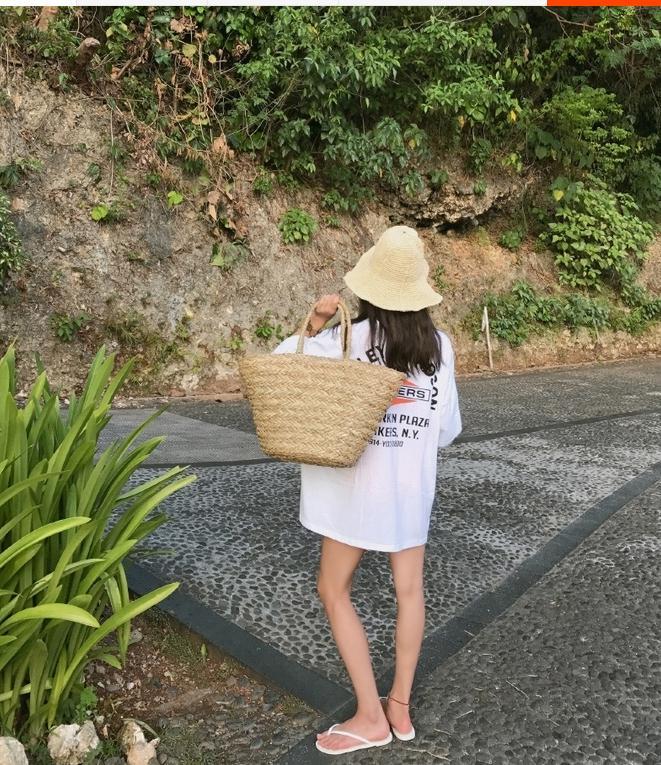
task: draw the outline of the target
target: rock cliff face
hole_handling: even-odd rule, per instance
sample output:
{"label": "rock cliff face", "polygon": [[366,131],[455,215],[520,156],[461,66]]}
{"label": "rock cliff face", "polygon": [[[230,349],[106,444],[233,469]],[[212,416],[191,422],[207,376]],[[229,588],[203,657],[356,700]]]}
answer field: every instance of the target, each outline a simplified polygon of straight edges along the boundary
{"label": "rock cliff face", "polygon": [[[515,204],[525,181],[508,178],[487,178],[486,193],[476,194],[472,184],[456,168],[440,191],[425,190],[414,200],[379,198],[358,217],[340,216],[331,227],[319,203],[324,190],[304,189],[289,191],[275,185],[272,196],[256,196],[251,187],[257,169],[245,158],[231,160],[227,183],[209,198],[210,188],[197,178],[186,178],[177,167],[169,167],[156,184],[136,144],[122,151],[122,126],[106,105],[79,92],[59,93],[40,83],[0,70],[0,86],[5,94],[0,111],[0,167],[24,159],[24,173],[9,193],[28,260],[12,279],[0,301],[0,343],[17,338],[20,378],[26,387],[35,375],[34,352],[38,350],[53,380],[65,393],[80,387],[82,374],[102,341],[124,358],[137,354],[139,362],[129,390],[137,394],[215,394],[238,391],[236,364],[238,353],[274,346],[278,332],[292,333],[317,294],[342,288],[342,275],[388,224],[403,221],[418,226],[426,243],[432,274],[442,265],[445,299],[433,316],[455,339],[459,372],[479,371],[487,365],[484,342],[472,340],[460,327],[461,320],[487,290],[502,290],[521,277],[542,288],[557,282],[550,257],[525,246],[515,254],[496,246],[493,227],[480,225],[486,214]],[[496,369],[621,357],[657,350],[661,347],[659,329],[640,337],[564,333],[539,337],[517,350],[495,343]],[[320,223],[308,245],[283,245],[278,225],[283,212],[293,207],[304,209]],[[88,317],[69,343],[58,339],[57,327],[82,314]],[[658,291],[661,253],[654,247],[645,278]],[[110,211],[100,223],[92,219],[92,209],[103,203]],[[180,191],[184,201],[172,207],[167,200],[168,189]],[[210,263],[213,253],[225,253],[224,269]],[[210,216],[210,198],[222,227]]]}

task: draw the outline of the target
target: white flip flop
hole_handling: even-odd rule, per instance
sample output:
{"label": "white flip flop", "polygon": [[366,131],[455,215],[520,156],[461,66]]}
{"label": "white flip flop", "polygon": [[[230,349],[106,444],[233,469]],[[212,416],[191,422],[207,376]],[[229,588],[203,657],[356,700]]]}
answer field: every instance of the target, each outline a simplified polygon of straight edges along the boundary
{"label": "white flip flop", "polygon": [[387,737],[381,740],[376,741],[367,739],[356,734],[341,730],[336,730],[337,726],[341,723],[337,723],[330,726],[326,733],[330,734],[334,733],[338,735],[344,735],[357,741],[357,744],[347,748],[338,750],[325,747],[316,740],[316,747],[320,752],[330,755],[338,755],[365,749],[387,745],[392,741],[392,733],[388,733]]}
{"label": "white flip flop", "polygon": [[[410,731],[403,733],[401,732],[391,724],[390,726],[393,734],[398,740],[403,741],[409,741],[414,739],[416,734],[414,726],[412,726]],[[388,698],[387,696],[383,697],[379,697],[381,701],[386,701],[387,703]]]}

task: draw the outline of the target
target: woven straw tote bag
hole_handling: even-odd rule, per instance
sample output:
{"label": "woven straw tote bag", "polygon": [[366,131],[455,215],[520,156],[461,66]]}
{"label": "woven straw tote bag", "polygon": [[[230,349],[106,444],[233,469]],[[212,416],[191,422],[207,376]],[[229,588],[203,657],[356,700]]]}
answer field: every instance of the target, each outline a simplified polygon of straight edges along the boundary
{"label": "woven straw tote bag", "polygon": [[341,300],[339,306],[341,325],[339,339],[344,354],[340,360],[303,354],[304,333],[313,314],[313,308],[302,324],[296,353],[252,356],[242,359],[239,366],[245,392],[250,402],[260,445],[265,453],[279,460],[335,467],[349,467],[357,462],[405,377],[401,372],[382,366],[350,359],[351,337],[351,322],[346,304]]}

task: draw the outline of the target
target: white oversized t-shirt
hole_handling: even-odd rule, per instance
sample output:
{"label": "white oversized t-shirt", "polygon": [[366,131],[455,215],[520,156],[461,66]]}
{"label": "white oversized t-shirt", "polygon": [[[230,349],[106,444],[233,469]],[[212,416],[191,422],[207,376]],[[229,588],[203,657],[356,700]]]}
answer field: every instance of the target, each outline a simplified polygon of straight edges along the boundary
{"label": "white oversized t-shirt", "polygon": [[[308,529],[350,545],[370,550],[395,551],[423,544],[427,541],[431,511],[435,492],[438,449],[450,444],[462,430],[454,372],[454,355],[449,338],[440,330],[442,361],[439,369],[431,376],[418,372],[407,377],[357,463],[350,468],[335,468],[309,465],[301,465],[300,523]],[[370,345],[369,321],[355,323],[352,328],[351,357],[369,363],[384,364],[384,348]],[[304,353],[335,358],[341,358],[339,331],[325,330],[314,337],[304,339]],[[273,353],[295,353],[298,336],[287,338]]]}

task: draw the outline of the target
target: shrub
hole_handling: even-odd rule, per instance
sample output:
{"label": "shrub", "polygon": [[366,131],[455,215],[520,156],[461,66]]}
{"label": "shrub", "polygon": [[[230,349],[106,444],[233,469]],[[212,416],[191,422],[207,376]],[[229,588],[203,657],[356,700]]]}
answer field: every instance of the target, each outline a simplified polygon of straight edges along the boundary
{"label": "shrub", "polygon": [[657,218],[661,215],[661,161],[656,157],[640,157],[631,161],[628,166],[628,183],[632,194],[643,213],[649,216]]}
{"label": "shrub", "polygon": [[237,241],[224,243],[215,243],[212,247],[212,253],[210,263],[216,266],[223,272],[227,272],[243,261],[248,255],[250,251],[246,245],[238,239]]}
{"label": "shrub", "polygon": [[[94,357],[81,397],[72,396],[65,418],[61,417],[58,394],[52,392],[42,367],[23,410],[15,404],[16,381],[14,349],[12,345],[0,361],[0,421],[4,423],[8,437],[0,439],[0,724],[3,730],[37,735],[59,719],[69,699],[81,693],[84,667],[94,659],[120,669],[128,647],[131,619],[166,598],[178,585],[168,584],[131,602],[123,560],[166,519],[154,510],[168,497],[194,480],[196,476],[182,476],[184,469],[177,467],[127,490],[126,484],[164,438],[152,437],[135,446],[136,440],[158,413],[96,455],[100,433],[108,422],[112,400],[131,368],[130,360],[113,377],[114,354],[107,356],[103,346]],[[117,644],[102,642],[113,633]]]}
{"label": "shrub", "polygon": [[100,165],[95,162],[89,163],[86,172],[94,184],[99,182],[101,178],[102,173]]}
{"label": "shrub", "polygon": [[442,264],[438,264],[435,268],[432,275],[432,280],[434,284],[435,289],[441,294],[445,292],[449,287],[446,278],[445,268]]}
{"label": "shrub", "polygon": [[523,238],[523,233],[521,229],[517,228],[504,231],[499,238],[499,244],[503,247],[512,251],[516,251],[520,248]]}
{"label": "shrub", "polygon": [[485,166],[491,157],[493,150],[493,145],[488,139],[478,138],[472,144],[469,150],[469,155],[472,168],[477,174],[481,174]]}
{"label": "shrub", "polygon": [[520,154],[517,152],[511,152],[501,159],[501,163],[502,167],[512,170],[516,173],[519,174],[523,172],[523,161]]}
{"label": "shrub", "polygon": [[8,275],[10,271],[18,271],[22,267],[25,257],[17,230],[10,214],[10,206],[9,199],[0,191],[0,287],[4,286]]}
{"label": "shrub", "polygon": [[41,169],[42,164],[39,160],[33,159],[29,158],[18,158],[6,165],[0,167],[0,188],[8,190],[12,188],[19,183],[22,178],[29,172]]}
{"label": "shrub", "polygon": [[491,334],[515,347],[521,345],[533,333],[545,328],[567,327],[573,330],[582,327],[594,330],[604,329],[621,330],[637,334],[647,329],[652,322],[661,320],[661,299],[651,297],[641,290],[640,305],[627,312],[602,297],[594,298],[578,293],[553,296],[538,295],[527,282],[516,282],[510,291],[496,295],[490,293],[485,296],[481,306],[469,313],[464,322],[476,340],[479,336],[481,327],[482,306],[486,305],[489,312]]}
{"label": "shrub", "polygon": [[161,174],[155,171],[150,171],[146,174],[145,179],[149,186],[154,189],[159,189],[163,181]]}
{"label": "shrub", "polygon": [[254,333],[257,338],[261,340],[268,341],[272,338],[275,338],[280,341],[284,339],[284,332],[281,324],[275,324],[272,319],[270,312],[266,312],[257,322]]}
{"label": "shrub", "polygon": [[185,173],[190,176],[200,176],[206,174],[206,165],[204,159],[197,157],[184,157],[182,160],[182,168]]}
{"label": "shrub", "polygon": [[90,212],[90,216],[92,220],[98,223],[103,224],[118,222],[124,219],[125,215],[120,205],[116,201],[108,204],[102,203],[94,206]]}
{"label": "shrub", "polygon": [[631,153],[634,134],[615,95],[601,88],[595,88],[585,85],[578,89],[566,87],[551,97],[539,110],[539,119],[544,129],[532,129],[531,139],[537,158],[550,158],[559,161],[568,168],[586,170],[608,182],[614,183],[624,179],[626,161]]}
{"label": "shrub", "polygon": [[284,189],[290,191],[294,191],[301,187],[301,182],[290,172],[282,170],[277,173],[276,179],[279,185]]}
{"label": "shrub", "polygon": [[175,336],[164,335],[161,330],[151,325],[145,316],[134,310],[127,311],[113,310],[98,320],[98,330],[103,336],[116,341],[119,347],[118,354],[123,359],[129,355],[135,362],[125,383],[133,390],[149,391],[153,389],[154,383],[164,366],[175,360],[184,358],[175,330]]}
{"label": "shrub", "polygon": [[322,221],[323,225],[324,225],[330,228],[338,228],[341,226],[341,222],[340,218],[336,215],[332,214],[328,214],[323,217]]}
{"label": "shrub", "polygon": [[502,295],[487,295],[484,302],[489,311],[490,319],[490,329],[493,335],[506,341],[513,346],[519,346],[527,339],[530,333],[530,324],[534,310],[534,293],[527,283],[521,282],[514,285],[510,293]]}
{"label": "shrub", "polygon": [[51,324],[60,340],[64,342],[71,342],[75,334],[86,324],[92,319],[87,313],[82,313],[75,316],[69,316],[60,313],[56,313],[51,316]]}
{"label": "shrub", "polygon": [[645,249],[651,240],[653,232],[651,225],[639,219],[637,205],[630,196],[609,191],[601,187],[588,187],[578,183],[578,187],[569,201],[564,200],[557,208],[547,230],[539,236],[555,254],[555,261],[559,269],[560,281],[571,286],[600,290],[604,282],[620,289],[624,282],[631,281],[646,256]]}
{"label": "shrub", "polygon": [[170,190],[167,194],[166,198],[168,207],[172,208],[176,207],[181,204],[184,200],[183,195],[179,191],[175,190]]}
{"label": "shrub", "polygon": [[280,218],[279,227],[284,244],[290,244],[295,243],[299,244],[308,242],[317,228],[317,223],[313,217],[303,210],[296,208],[291,208]]}
{"label": "shrub", "polygon": [[245,341],[243,337],[243,333],[241,327],[236,325],[231,328],[227,344],[227,345],[232,354],[239,354],[245,347]]}
{"label": "shrub", "polygon": [[432,190],[436,191],[441,189],[447,183],[449,179],[449,173],[445,170],[442,169],[438,170],[434,170],[430,172],[428,177],[430,186]]}
{"label": "shrub", "polygon": [[422,192],[424,188],[424,182],[420,173],[416,170],[412,170],[406,173],[401,182],[401,187],[404,193],[409,197],[414,198]]}
{"label": "shrub", "polygon": [[255,178],[252,185],[253,191],[256,195],[268,196],[272,193],[273,187],[273,183],[272,174],[262,170]]}
{"label": "shrub", "polygon": [[35,28],[33,14],[17,9],[0,9],[0,36],[13,57],[33,58],[27,70],[43,77],[44,57],[53,62],[52,83],[63,73],[85,34],[105,32],[101,66],[92,66],[92,82],[120,70],[123,76],[112,83],[114,104],[131,128],[146,124],[163,159],[179,157],[197,173],[200,161],[187,159],[210,149],[216,136],[225,136],[230,149],[266,156],[273,167],[299,179],[341,168],[357,183],[395,182],[413,168],[429,146],[472,147],[477,172],[484,162],[489,144],[515,155],[521,151],[530,133],[533,150],[548,158],[553,151],[610,178],[620,174],[634,127],[641,137],[658,132],[658,9],[597,7],[550,17],[530,8],[491,7],[477,15],[468,7],[308,7],[120,6],[99,17],[93,7],[61,9],[46,33]]}
{"label": "shrub", "polygon": [[356,214],[360,211],[364,201],[372,195],[370,190],[364,187],[358,186],[352,186],[342,190],[338,189],[332,189],[324,195],[321,201],[321,206],[326,209],[330,209],[337,212]]}
{"label": "shrub", "polygon": [[474,184],[473,189],[473,193],[477,196],[484,196],[487,190],[487,186],[486,182],[482,179],[478,179]]}

